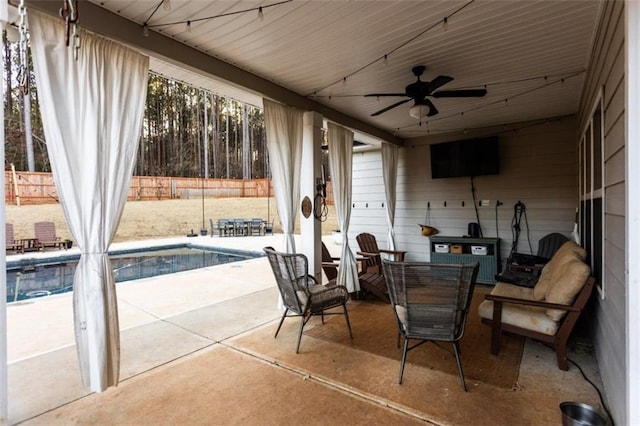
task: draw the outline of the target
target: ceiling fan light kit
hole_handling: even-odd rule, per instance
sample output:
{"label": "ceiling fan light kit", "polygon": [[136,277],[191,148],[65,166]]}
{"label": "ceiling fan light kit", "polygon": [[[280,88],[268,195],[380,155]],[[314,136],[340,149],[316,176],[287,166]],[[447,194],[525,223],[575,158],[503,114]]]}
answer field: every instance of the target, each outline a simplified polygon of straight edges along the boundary
{"label": "ceiling fan light kit", "polygon": [[419,104],[412,106],[409,110],[409,115],[413,118],[417,119],[421,119],[427,117],[428,113],[430,112],[430,108],[426,105],[420,104]]}

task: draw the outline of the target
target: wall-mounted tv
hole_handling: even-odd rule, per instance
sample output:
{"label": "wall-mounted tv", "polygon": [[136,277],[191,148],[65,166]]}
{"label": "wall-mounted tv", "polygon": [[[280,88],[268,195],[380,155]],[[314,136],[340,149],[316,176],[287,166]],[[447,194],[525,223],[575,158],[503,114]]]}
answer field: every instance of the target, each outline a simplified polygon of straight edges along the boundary
{"label": "wall-mounted tv", "polygon": [[442,143],[430,145],[431,163],[431,171],[433,179],[456,177],[475,176],[499,174],[499,149],[498,136],[479,138]]}

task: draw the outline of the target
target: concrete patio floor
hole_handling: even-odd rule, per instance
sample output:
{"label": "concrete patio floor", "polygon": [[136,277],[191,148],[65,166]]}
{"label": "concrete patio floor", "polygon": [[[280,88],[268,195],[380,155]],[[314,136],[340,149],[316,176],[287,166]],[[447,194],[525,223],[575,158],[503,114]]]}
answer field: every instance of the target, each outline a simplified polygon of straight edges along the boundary
{"label": "concrete patio floor", "polygon": [[[266,257],[118,284],[119,317],[121,333],[121,366],[119,386],[100,394],[90,394],[81,386],[73,333],[73,316],[70,293],[8,305],[9,419],[11,424],[252,424],[296,424],[301,422],[317,424],[407,424],[428,422],[438,424],[549,424],[550,419],[562,423],[558,401],[580,401],[602,410],[597,394],[573,365],[568,372],[558,371],[553,351],[535,342],[526,341],[517,387],[507,390],[480,385],[464,395],[456,386],[446,390],[447,398],[435,403],[439,395],[430,396],[418,380],[395,387],[400,396],[392,401],[382,393],[366,391],[329,373],[322,373],[313,356],[331,349],[335,363],[357,357],[368,380],[375,376],[396,378],[400,360],[382,360],[354,349],[335,348],[321,342],[308,343],[299,365],[288,364],[263,353],[247,350],[241,339],[267,328],[274,330],[281,312],[277,309],[277,291]],[[283,245],[282,235],[260,237],[214,238],[206,237],[153,240],[153,245],[182,242],[260,252],[268,244],[280,250]],[[591,380],[599,384],[597,366],[588,346],[578,344],[570,356],[580,364]],[[292,340],[295,336],[294,325],[283,328],[277,343],[293,350]],[[424,392],[424,398],[432,398],[434,403],[418,410],[405,403]],[[112,249],[147,245],[151,242],[113,244]],[[432,372],[427,372],[420,376],[427,388]],[[340,249],[327,238],[327,246],[337,254]],[[353,300],[348,303],[354,306],[365,301]]]}

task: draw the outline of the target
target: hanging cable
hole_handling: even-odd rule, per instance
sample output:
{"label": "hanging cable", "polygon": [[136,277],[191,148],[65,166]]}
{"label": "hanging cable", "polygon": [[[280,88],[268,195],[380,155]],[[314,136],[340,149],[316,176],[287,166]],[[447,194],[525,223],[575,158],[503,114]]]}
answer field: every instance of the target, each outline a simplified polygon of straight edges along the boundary
{"label": "hanging cable", "polygon": [[519,201],[514,205],[514,214],[512,218],[511,224],[512,232],[512,245],[510,253],[509,258],[511,258],[513,254],[517,252],[517,247],[520,233],[521,229],[520,225],[521,217],[524,212],[525,208],[524,204]]}
{"label": "hanging cable", "polygon": [[471,190],[473,202],[474,207],[476,216],[476,220],[478,224],[479,233],[479,237],[483,239],[483,234],[482,229],[479,218],[478,205],[476,200],[474,183],[473,176],[470,177],[471,185]]}
{"label": "hanging cable", "polygon": [[[442,19],[430,25],[429,26],[394,48],[387,52],[383,55],[376,58],[363,65],[339,79],[329,83],[315,90],[314,93],[324,90],[368,68],[379,61],[383,61],[383,63],[388,56],[392,54],[411,43],[433,29],[448,21],[452,17],[459,13],[472,4],[476,0],[470,0]],[[312,94],[308,94],[305,96],[309,96]]]}
{"label": "hanging cable", "polygon": [[517,252],[517,247],[520,234],[521,230],[521,221],[524,216],[525,223],[527,230],[527,239],[529,247],[530,254],[533,254],[530,239],[528,222],[526,214],[526,208],[525,204],[519,201],[514,205],[514,215],[512,219],[511,225],[512,229],[512,246],[509,258],[512,258],[512,255]]}
{"label": "hanging cable", "polygon": [[[292,0],[284,0],[279,2],[278,2],[261,6],[258,6],[236,11],[224,13],[216,15],[198,18],[192,18],[192,19],[169,22],[165,23],[147,24],[147,27],[152,28],[156,28],[176,25],[181,24],[185,24],[189,22],[192,24],[198,22],[211,20],[217,18],[257,11],[260,17],[261,11],[264,17],[264,10],[268,8],[281,5],[287,3],[294,1]],[[143,24],[147,23],[151,16]]]}
{"label": "hanging cable", "polygon": [[324,165],[321,165],[321,177],[316,180],[316,194],[314,198],[313,213],[315,218],[323,222],[327,220],[328,214],[328,208],[326,202],[326,180],[324,168]]}
{"label": "hanging cable", "polygon": [[143,23],[143,27],[148,27],[148,25],[147,25],[149,21],[154,15],[160,7],[161,6],[164,4],[165,0],[160,0],[160,1],[156,6],[152,13],[149,16]]}

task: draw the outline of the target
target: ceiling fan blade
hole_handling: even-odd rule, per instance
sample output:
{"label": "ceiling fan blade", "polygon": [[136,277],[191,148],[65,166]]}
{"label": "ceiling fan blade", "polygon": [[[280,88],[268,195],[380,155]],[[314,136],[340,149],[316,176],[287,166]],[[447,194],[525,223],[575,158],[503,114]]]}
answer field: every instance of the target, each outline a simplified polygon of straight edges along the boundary
{"label": "ceiling fan blade", "polygon": [[396,107],[405,103],[411,101],[411,99],[406,99],[393,104],[382,109],[370,115],[372,116],[376,116],[381,114]]}
{"label": "ceiling fan blade", "polygon": [[389,97],[408,96],[404,93],[372,93],[374,94],[369,94],[363,95],[366,97]]}
{"label": "ceiling fan blade", "polygon": [[450,82],[454,79],[453,78],[448,76],[441,76],[443,75],[439,76],[429,82],[427,87],[428,93],[429,93]]}
{"label": "ceiling fan blade", "polygon": [[431,96],[435,98],[450,97],[484,97],[487,93],[487,89],[462,89],[460,90],[445,90],[437,92],[431,94]]}
{"label": "ceiling fan blade", "polygon": [[427,115],[429,117],[433,116],[439,113],[439,112],[433,103],[428,99],[425,99],[421,102],[426,105],[431,109]]}

